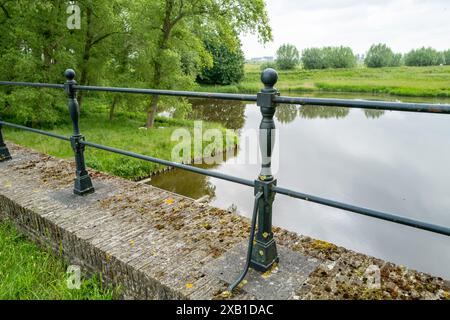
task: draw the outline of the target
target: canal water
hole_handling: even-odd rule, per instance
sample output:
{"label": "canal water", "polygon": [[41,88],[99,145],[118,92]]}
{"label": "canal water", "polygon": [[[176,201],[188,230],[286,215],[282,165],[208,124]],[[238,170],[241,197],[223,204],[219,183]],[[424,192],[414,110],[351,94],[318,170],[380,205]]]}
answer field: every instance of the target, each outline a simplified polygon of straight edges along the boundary
{"label": "canal water", "polygon": [[[338,201],[396,214],[430,223],[450,226],[450,116],[389,111],[370,111],[359,109],[290,105],[279,105],[275,116],[278,137],[279,159],[276,175],[278,185],[298,191]],[[274,204],[273,217],[274,225],[305,235],[337,244],[353,250],[384,259],[415,269],[450,279],[450,238],[332,208],[306,202],[277,194]],[[216,179],[178,170],[174,170],[152,178],[152,185],[197,199],[205,196],[209,197],[211,205],[226,209],[230,208],[245,216],[251,216],[254,192],[251,188]],[[261,118],[259,108],[254,104],[214,100],[194,100],[191,118],[220,122],[228,128],[244,131],[258,128]],[[216,165],[202,166],[211,170],[249,179],[256,179],[260,169],[259,163],[243,164],[246,152],[238,148],[236,156]],[[376,96],[327,94],[327,97],[385,100],[417,101],[439,103],[450,103],[450,99],[419,99]]]}

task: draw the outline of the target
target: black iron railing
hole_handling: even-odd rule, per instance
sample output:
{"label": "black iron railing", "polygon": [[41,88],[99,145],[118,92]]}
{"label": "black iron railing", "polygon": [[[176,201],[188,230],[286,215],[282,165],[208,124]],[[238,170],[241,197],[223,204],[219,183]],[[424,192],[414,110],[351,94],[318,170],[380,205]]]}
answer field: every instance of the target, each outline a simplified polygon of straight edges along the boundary
{"label": "black iron railing", "polygon": [[[229,291],[234,289],[245,276],[249,267],[263,272],[268,270],[279,260],[275,241],[272,229],[272,204],[277,193],[331,207],[444,235],[450,236],[450,228],[412,219],[389,213],[382,212],[343,203],[295,191],[278,186],[271,170],[271,164],[274,141],[275,124],[273,119],[277,104],[290,104],[332,106],[381,110],[450,114],[450,105],[442,104],[407,103],[375,101],[334,99],[282,97],[274,87],[279,77],[274,69],[266,69],[261,76],[261,80],[265,87],[256,95],[242,94],[228,94],[146,89],[87,86],[80,86],[76,84],[74,70],[68,69],[65,73],[67,80],[65,84],[56,84],[0,81],[0,85],[64,89],[68,97],[68,107],[73,126],[73,134],[68,137],[3,121],[0,120],[0,161],[10,160],[11,156],[3,140],[1,129],[2,125],[37,133],[70,142],[75,155],[76,168],[74,193],[82,196],[95,192],[91,179],[86,169],[84,158],[84,152],[86,146],[142,160],[156,163],[248,186],[254,188],[255,199],[249,241],[247,261],[245,268],[236,282],[230,285]],[[160,95],[196,98],[208,98],[256,102],[260,108],[262,116],[259,138],[262,161],[261,172],[254,181],[207,170],[193,166],[156,158],[86,141],[79,129],[79,106],[77,100],[77,91],[96,91],[151,95]]]}

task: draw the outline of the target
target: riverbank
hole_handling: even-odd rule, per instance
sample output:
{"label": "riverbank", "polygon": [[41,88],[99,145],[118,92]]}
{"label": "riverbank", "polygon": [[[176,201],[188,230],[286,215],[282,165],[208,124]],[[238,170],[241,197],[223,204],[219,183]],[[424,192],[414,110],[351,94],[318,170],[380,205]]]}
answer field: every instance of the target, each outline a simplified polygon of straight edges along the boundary
{"label": "riverbank", "polygon": [[[117,114],[113,121],[107,121],[105,109],[100,108],[98,112],[84,112],[80,120],[80,129],[86,140],[113,147],[171,161],[172,151],[179,142],[171,139],[173,132],[178,129],[188,130],[193,138],[194,120],[175,119],[160,117],[156,119],[154,128],[148,129],[142,127],[143,123],[136,112],[133,117],[129,113]],[[144,179],[164,169],[166,167],[158,164],[134,159],[106,152],[89,147],[86,152],[86,164],[91,168],[127,179],[136,180]],[[20,130],[3,127],[5,139],[23,146],[54,156],[65,159],[73,159],[73,152],[68,142]],[[203,141],[203,150],[195,150],[191,144],[191,160],[201,158],[206,145],[210,151],[216,149],[220,153],[221,143],[214,141]],[[72,129],[71,124],[65,124],[46,131],[67,136],[71,135]],[[225,127],[218,123],[202,121],[202,130],[215,129],[222,131],[225,140]],[[236,135],[228,140],[233,141]],[[226,148],[225,142],[221,148]]]}
{"label": "riverbank", "polygon": [[[279,78],[277,86],[281,93],[294,92],[352,92],[386,94],[398,96],[425,97],[450,97],[450,66],[437,66],[433,67],[402,67],[380,68],[369,68],[361,67],[350,69],[305,70],[300,68],[290,71],[279,71]],[[201,91],[240,93],[256,93],[263,87],[260,81],[261,64],[245,64],[245,78],[240,84],[227,86],[200,86]]]}

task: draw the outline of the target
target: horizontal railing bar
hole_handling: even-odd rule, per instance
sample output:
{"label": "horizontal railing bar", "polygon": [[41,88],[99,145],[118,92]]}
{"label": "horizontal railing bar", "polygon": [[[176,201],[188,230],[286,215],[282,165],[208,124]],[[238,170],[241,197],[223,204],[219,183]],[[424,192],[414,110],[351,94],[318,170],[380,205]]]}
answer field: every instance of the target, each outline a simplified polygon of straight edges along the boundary
{"label": "horizontal railing bar", "polygon": [[64,84],[53,84],[43,83],[23,82],[16,82],[4,81],[0,81],[0,85],[4,85],[21,86],[34,87],[53,88],[60,89],[64,89]]}
{"label": "horizontal railing bar", "polygon": [[142,160],[160,164],[184,170],[228,181],[237,183],[243,185],[254,187],[255,183],[253,181],[241,178],[231,176],[224,174],[203,169],[192,166],[161,159],[143,155],[128,151],[98,144],[86,141],[80,141],[81,144],[95,148],[114,153],[122,155],[131,157]]}
{"label": "horizontal railing bar", "polygon": [[341,99],[321,98],[313,98],[293,97],[279,96],[274,99],[275,103],[291,104],[308,105],[327,106],[340,107],[357,108],[377,110],[403,111],[408,112],[440,113],[450,114],[450,104],[437,104],[415,103],[394,102],[382,101],[358,100]]}
{"label": "horizontal railing bar", "polygon": [[2,125],[27,131],[39,134],[44,135],[55,138],[67,141],[70,141],[70,139],[71,138],[45,131],[27,127],[7,122],[1,121],[0,120],[0,125]]}
{"label": "horizontal railing bar", "polygon": [[356,213],[367,216],[400,224],[448,236],[450,236],[450,228],[427,223],[420,221],[387,213],[377,211],[361,207],[359,207],[347,204],[310,195],[294,191],[284,188],[276,186],[272,190],[277,193],[303,200],[323,205]]}
{"label": "horizontal railing bar", "polygon": [[73,87],[77,90],[88,91],[121,92],[122,93],[147,94],[154,95],[177,96],[179,97],[202,98],[219,99],[226,100],[249,101],[257,101],[257,96],[248,94],[240,94],[218,93],[200,92],[182,91],[168,90],[148,89],[130,88],[110,87],[88,86],[84,86],[76,85]]}
{"label": "horizontal railing bar", "polygon": [[[343,99],[319,98],[297,97],[278,96],[274,98],[274,103],[320,106],[357,108],[377,110],[401,111],[408,112],[437,113],[450,114],[450,104],[439,104],[411,103],[397,102]],[[197,98],[216,99],[257,102],[257,95],[201,92],[166,90],[135,88],[107,87],[95,86],[87,86],[75,85],[73,89],[85,91],[97,91],[123,93],[158,95]],[[0,81],[0,85],[9,85],[52,88],[64,89],[64,84],[54,84],[23,82],[18,82]]]}

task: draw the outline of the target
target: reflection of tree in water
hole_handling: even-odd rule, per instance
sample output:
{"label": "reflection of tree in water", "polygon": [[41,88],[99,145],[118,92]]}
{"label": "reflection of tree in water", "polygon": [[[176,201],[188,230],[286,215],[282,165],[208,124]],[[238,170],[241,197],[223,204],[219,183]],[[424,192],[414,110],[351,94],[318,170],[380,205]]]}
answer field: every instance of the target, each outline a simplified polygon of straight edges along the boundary
{"label": "reflection of tree in water", "polygon": [[345,118],[349,113],[349,108],[341,107],[337,107],[315,106],[309,106],[305,105],[300,107],[299,112],[299,116],[306,119],[325,118],[323,119],[330,118],[334,118],[338,119],[341,118]]}
{"label": "reflection of tree in water", "polygon": [[364,109],[364,113],[367,118],[370,119],[375,119],[380,118],[383,114],[384,116],[385,111],[383,110],[378,110]]}
{"label": "reflection of tree in water", "polygon": [[298,114],[298,109],[297,105],[287,104],[279,104],[278,106],[277,104],[275,116],[280,123],[286,124],[291,122],[295,120]]}
{"label": "reflection of tree in water", "polygon": [[243,128],[245,121],[244,115],[245,113],[245,102],[239,101],[234,101],[211,99],[191,99],[192,108],[192,112],[188,115],[188,119],[210,121],[220,123],[229,129],[235,129],[235,130]]}
{"label": "reflection of tree in water", "polygon": [[[216,186],[210,182],[208,177],[203,175],[177,169],[173,169],[163,174],[159,174],[152,177],[150,184],[159,188],[196,199],[200,198],[207,195],[212,201],[215,197]],[[198,167],[209,169],[216,167],[218,165],[199,165]]]}

